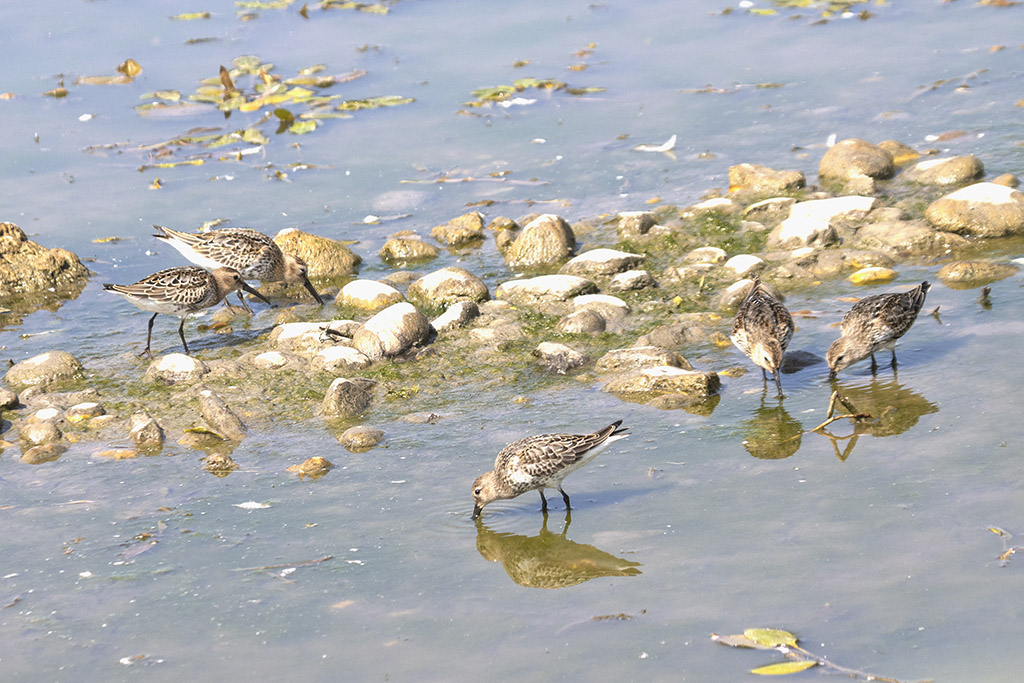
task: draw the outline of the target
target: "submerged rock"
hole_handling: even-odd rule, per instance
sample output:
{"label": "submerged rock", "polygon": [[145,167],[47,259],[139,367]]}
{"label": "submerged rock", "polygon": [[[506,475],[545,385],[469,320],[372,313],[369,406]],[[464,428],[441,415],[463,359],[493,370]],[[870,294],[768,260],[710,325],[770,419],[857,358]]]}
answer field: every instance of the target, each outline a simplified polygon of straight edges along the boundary
{"label": "submerged rock", "polygon": [[959,261],[947,264],[938,271],[938,276],[946,286],[956,289],[967,289],[985,285],[1015,275],[1018,271],[1017,267],[1009,264],[984,261]]}
{"label": "submerged rock", "polygon": [[363,425],[358,425],[345,430],[338,439],[339,443],[351,452],[362,452],[373,448],[381,443],[385,434],[383,430],[369,426]]}
{"label": "submerged rock", "polygon": [[29,240],[21,228],[11,222],[0,222],[0,297],[40,291],[66,289],[79,285],[89,276],[89,272],[74,253],[60,248],[49,249]]}
{"label": "submerged rock", "polygon": [[318,456],[313,456],[299,464],[288,467],[285,471],[297,473],[300,479],[307,477],[313,479],[317,479],[322,477],[335,466],[328,459]]}
{"label": "submerged rock", "polygon": [[24,443],[32,445],[60,441],[63,435],[61,431],[53,421],[41,421],[24,424],[19,428],[19,439]]}
{"label": "submerged rock", "polygon": [[1010,187],[993,183],[981,182],[959,189],[936,200],[925,210],[925,217],[936,229],[966,235],[974,235],[982,237],[999,237],[1024,233],[1024,194]]}
{"label": "submerged rock", "polygon": [[338,241],[292,228],[288,228],[278,232],[273,239],[282,251],[302,259],[307,265],[309,278],[322,278],[337,277],[354,274],[358,269],[362,259],[345,245]]}
{"label": "submerged rock", "polygon": [[130,418],[130,430],[129,435],[136,447],[142,450],[158,450],[162,447],[165,440],[165,433],[159,423],[145,411],[136,411]]}
{"label": "submerged rock", "polygon": [[387,240],[379,252],[380,258],[387,263],[395,265],[401,265],[424,262],[436,258],[440,253],[440,249],[436,246],[426,242],[414,235],[402,235]]}
{"label": "submerged rock", "polygon": [[576,245],[575,235],[567,222],[560,217],[553,214],[544,214],[529,222],[512,243],[504,255],[507,263],[511,268],[534,268],[554,265],[567,259],[575,249]]}
{"label": "submerged rock", "polygon": [[35,386],[44,386],[57,382],[82,378],[84,372],[84,368],[79,360],[70,353],[63,351],[48,351],[17,363],[8,370],[4,378],[9,384],[22,387]]}
{"label": "submerged rock", "polygon": [[35,465],[57,460],[62,454],[68,450],[68,445],[57,443],[42,443],[31,447],[24,451],[20,459],[23,463]]}
{"label": "submerged rock", "polygon": [[656,346],[640,346],[634,347],[615,349],[609,351],[596,362],[596,370],[607,373],[651,367],[660,367],[667,366],[693,370],[691,364],[681,355],[671,350]]}
{"label": "submerged rock", "polygon": [[658,366],[656,367],[646,367],[611,380],[604,387],[604,391],[615,394],[634,395],[665,394],[683,394],[707,397],[720,391],[721,384],[717,373],[710,371],[699,371],[669,366]]}
{"label": "submerged rock", "polygon": [[430,338],[431,328],[428,319],[410,303],[404,302],[394,304],[373,316],[353,336],[353,345],[371,360],[376,360],[401,354],[415,345],[426,342]]}
{"label": "submerged rock", "polygon": [[533,350],[532,355],[538,359],[546,370],[560,374],[564,374],[568,371],[585,365],[587,361],[586,356],[563,344],[548,342],[543,342]]}
{"label": "submerged rock", "polygon": [[364,383],[356,382],[346,378],[335,378],[327,391],[322,403],[321,414],[326,417],[333,418],[345,418],[352,417],[366,411],[369,407],[372,399],[371,394]]}

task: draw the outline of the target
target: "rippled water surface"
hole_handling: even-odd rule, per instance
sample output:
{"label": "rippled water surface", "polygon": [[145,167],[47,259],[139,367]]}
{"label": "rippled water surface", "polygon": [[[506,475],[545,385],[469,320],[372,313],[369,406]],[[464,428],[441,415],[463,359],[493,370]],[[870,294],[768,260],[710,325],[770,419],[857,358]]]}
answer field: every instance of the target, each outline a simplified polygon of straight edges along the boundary
{"label": "rippled water surface", "polygon": [[[1024,533],[1019,416],[1023,295],[1020,276],[996,283],[990,310],[977,304],[978,290],[952,290],[936,282],[937,264],[900,268],[897,286],[935,281],[918,324],[901,343],[899,374],[861,364],[841,375],[839,385],[863,410],[887,415],[875,426],[830,425],[832,436],[803,432],[823,422],[830,388],[822,364],[785,376],[785,403],[762,396],[759,372],[730,379],[710,416],[625,403],[578,379],[480,392],[460,385],[439,400],[437,424],[367,420],[387,431],[386,447],[353,455],[318,418],[255,429],[231,454],[242,468],[220,479],[202,469],[199,453],[169,442],[162,456],[115,462],[96,457],[97,444],[76,444],[56,462],[28,467],[13,448],[0,455],[0,678],[13,681],[156,680],[546,680],[733,681],[782,655],[726,649],[708,636],[769,625],[797,632],[807,649],[846,666],[901,679],[1014,681],[1021,671],[1022,563],[997,564],[1004,543],[987,526]],[[273,233],[288,226],[355,242],[367,278],[389,272],[375,254],[389,233],[428,229],[486,199],[488,217],[551,209],[571,221],[648,206],[648,199],[684,205],[727,183],[728,166],[742,161],[803,170],[812,180],[829,136],[887,139],[981,157],[989,174],[1022,173],[1020,9],[933,2],[871,4],[871,19],[839,18],[819,24],[820,8],[757,17],[716,2],[505,3],[396,2],[387,15],[296,6],[246,11],[228,2],[61,2],[4,4],[0,12],[5,54],[0,148],[3,215],[45,245],[71,248],[96,272],[80,297],[0,330],[0,347],[13,361],[59,347],[100,368],[139,344],[147,315],[103,294],[100,282],[130,282],[179,260],[149,238],[153,222],[188,230],[218,217]],[[255,154],[236,144],[194,166],[143,169],[148,164],[188,158],[191,149],[156,160],[148,147],[203,127],[228,132],[258,125],[260,113],[140,115],[144,93],[176,89],[186,96],[240,55],[256,55],[286,77],[320,63],[333,75],[364,69],[367,75],[332,89],[354,99],[395,94],[416,99],[408,105],[361,111],[300,137],[260,124],[271,140]],[[470,521],[470,484],[504,444],[531,433],[595,430],[620,418],[633,433],[565,482],[575,507],[568,521],[556,495],[546,521],[534,493],[488,507],[478,525]],[[792,348],[824,354],[853,287],[829,282],[786,303],[801,315]],[[603,93],[539,92],[527,106],[467,109],[473,90],[525,77],[554,78]],[[459,262],[495,284],[509,276],[491,241]],[[685,354],[698,366],[716,369],[747,363],[734,349],[705,345]],[[109,75],[129,56],[144,68],[131,85],[77,85],[78,76]],[[327,477],[299,480],[283,470],[315,453],[337,464]],[[678,136],[674,156],[632,149]],[[163,349],[176,342],[169,319],[156,329]],[[266,331],[256,323],[236,333],[242,345]],[[1016,243],[994,248],[1000,259],[1020,256]],[[172,20],[179,12],[204,10],[210,19]],[[59,99],[41,95],[62,81],[69,92]],[[391,220],[366,225],[368,213]]]}

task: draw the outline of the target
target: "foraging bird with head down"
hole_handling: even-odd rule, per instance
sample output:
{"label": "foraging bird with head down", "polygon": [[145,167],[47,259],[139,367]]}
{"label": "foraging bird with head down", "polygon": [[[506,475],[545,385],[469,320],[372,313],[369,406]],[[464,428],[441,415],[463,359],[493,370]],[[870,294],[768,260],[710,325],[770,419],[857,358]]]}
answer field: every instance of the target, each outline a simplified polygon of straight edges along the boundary
{"label": "foraging bird with head down", "polygon": [[731,336],[731,341],[761,369],[766,388],[767,386],[767,370],[773,374],[777,388],[779,398],[783,398],[780,375],[785,351],[794,333],[794,322],[788,310],[758,278],[754,278],[752,286],[738,310]]}
{"label": "foraging bird with head down", "polygon": [[[309,280],[307,264],[301,259],[283,252],[269,236],[250,228],[220,228],[201,233],[187,233],[154,224],[159,233],[154,236],[170,244],[191,262],[210,271],[222,266],[236,269],[245,280],[256,279],[262,282],[283,282],[293,284],[302,284],[319,304],[323,306],[323,301]],[[250,310],[240,292],[239,297],[246,310]],[[264,296],[257,294],[259,298],[270,303]]]}
{"label": "foraging bird with head down", "polygon": [[525,438],[507,445],[496,458],[493,470],[477,478],[473,485],[472,492],[474,507],[472,518],[476,519],[481,513],[484,506],[496,500],[511,499],[531,490],[538,490],[542,500],[542,510],[547,511],[547,500],[544,494],[544,488],[556,489],[561,493],[567,509],[571,509],[569,496],[562,488],[562,481],[569,474],[589,462],[602,450],[616,440],[629,436],[625,428],[620,429],[621,420],[617,420],[608,426],[591,434],[545,434]]}
{"label": "foraging bird with head down", "polygon": [[829,379],[834,379],[838,372],[869,356],[872,362],[872,374],[878,369],[874,354],[879,350],[890,349],[892,353],[891,365],[895,372],[897,365],[895,350],[896,341],[909,331],[924,303],[931,284],[925,281],[908,291],[901,293],[889,293],[870,296],[858,301],[844,317],[841,324],[841,336],[833,342],[828,350],[826,358],[830,371]]}

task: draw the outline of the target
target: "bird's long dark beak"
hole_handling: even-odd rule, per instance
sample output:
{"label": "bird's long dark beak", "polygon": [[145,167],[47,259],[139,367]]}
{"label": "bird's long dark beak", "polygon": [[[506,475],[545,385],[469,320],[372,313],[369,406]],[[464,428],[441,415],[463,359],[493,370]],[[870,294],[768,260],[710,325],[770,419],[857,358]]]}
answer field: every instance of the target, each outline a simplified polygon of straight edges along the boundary
{"label": "bird's long dark beak", "polygon": [[476,520],[480,515],[482,511],[483,507],[475,504],[471,519],[472,520]]}
{"label": "bird's long dark beak", "polygon": [[272,307],[276,307],[276,304],[273,303],[254,288],[249,285],[243,281],[241,285],[241,289],[263,301]]}
{"label": "bird's long dark beak", "polygon": [[829,380],[831,381],[835,379],[837,375],[838,374],[834,371],[830,371],[829,376]]}
{"label": "bird's long dark beak", "polygon": [[304,280],[304,285],[305,287],[317,302],[321,307],[324,303],[321,297],[317,292],[307,277]]}

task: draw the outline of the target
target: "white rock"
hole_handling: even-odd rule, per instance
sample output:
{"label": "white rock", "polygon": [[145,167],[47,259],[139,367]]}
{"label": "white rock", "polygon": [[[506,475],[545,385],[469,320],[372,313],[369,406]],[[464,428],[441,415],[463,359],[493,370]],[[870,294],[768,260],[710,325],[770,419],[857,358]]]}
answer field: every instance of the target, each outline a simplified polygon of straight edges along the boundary
{"label": "white rock", "polygon": [[421,312],[408,302],[400,302],[392,305],[375,315],[363,325],[353,338],[353,345],[371,360],[376,360],[397,355],[417,344],[426,341],[429,337],[431,328],[429,322]]}
{"label": "white rock", "polygon": [[596,286],[592,281],[581,277],[570,275],[544,275],[535,277],[509,281],[503,283],[498,286],[495,293],[496,297],[523,303],[531,303],[547,301],[566,301],[574,296],[598,290]]}
{"label": "white rock", "polygon": [[146,377],[150,380],[159,380],[171,384],[196,380],[208,372],[207,366],[201,361],[182,353],[172,353],[160,357],[151,363],[147,370]]}
{"label": "white rock", "polygon": [[612,295],[598,294],[576,296],[571,302],[574,310],[578,310],[589,308],[596,309],[600,314],[604,311],[613,311],[619,315],[624,315],[630,312],[630,307],[621,299]]}
{"label": "white rock", "polygon": [[324,348],[318,351],[313,357],[310,363],[311,367],[316,370],[322,370],[331,372],[363,369],[371,364],[370,360],[365,354],[353,347],[337,345]]}
{"label": "white rock", "polygon": [[279,369],[288,363],[288,359],[285,355],[278,351],[268,351],[259,354],[253,358],[253,363],[255,367],[266,370]]}
{"label": "white rock", "polygon": [[480,315],[479,305],[471,301],[461,301],[455,303],[448,307],[444,313],[436,318],[431,322],[431,326],[440,334],[463,326]]}
{"label": "white rock", "polygon": [[727,252],[721,248],[710,246],[704,246],[690,251],[685,257],[689,261],[699,263],[720,264],[727,260]]}
{"label": "white rock", "polygon": [[337,304],[350,306],[364,310],[377,310],[404,300],[404,296],[395,288],[387,284],[373,280],[357,279],[346,284],[341,290],[336,300]]}
{"label": "white rock", "polygon": [[806,246],[827,230],[832,219],[843,215],[868,212],[875,204],[877,200],[871,197],[853,195],[795,203],[791,208],[789,216],[772,233],[780,246]]}
{"label": "white rock", "polygon": [[760,270],[765,264],[764,260],[757,256],[749,254],[742,254],[730,258],[724,265],[724,267],[730,269],[738,276],[745,277]]}
{"label": "white rock", "polygon": [[578,255],[570,260],[560,269],[560,273],[584,276],[593,275],[610,275],[633,268],[642,263],[645,257],[643,255],[606,248],[597,248]]}

